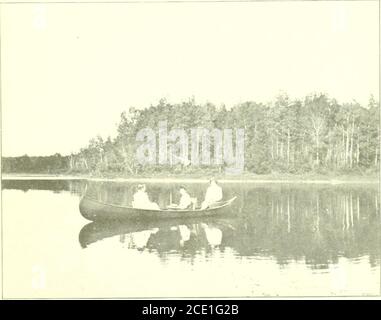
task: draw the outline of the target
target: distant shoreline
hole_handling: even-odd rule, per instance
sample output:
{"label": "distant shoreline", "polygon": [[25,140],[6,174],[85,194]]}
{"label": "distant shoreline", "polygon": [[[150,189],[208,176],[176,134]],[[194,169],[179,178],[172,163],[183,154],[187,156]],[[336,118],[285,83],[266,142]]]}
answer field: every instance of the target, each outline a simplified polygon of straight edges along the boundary
{"label": "distant shoreline", "polygon": [[[221,183],[258,183],[263,184],[267,183],[286,184],[298,183],[303,184],[375,184],[381,183],[377,177],[365,176],[338,176],[334,177],[326,176],[298,176],[280,175],[276,176],[264,175],[244,175],[216,177]],[[158,175],[150,177],[144,176],[120,177],[101,177],[81,175],[63,175],[41,174],[2,174],[2,180],[77,180],[121,182],[148,182],[159,183],[157,182],[170,183],[183,182],[188,183],[207,182],[209,177],[207,178],[196,176],[190,178],[183,175],[173,176],[175,175],[160,176]]]}

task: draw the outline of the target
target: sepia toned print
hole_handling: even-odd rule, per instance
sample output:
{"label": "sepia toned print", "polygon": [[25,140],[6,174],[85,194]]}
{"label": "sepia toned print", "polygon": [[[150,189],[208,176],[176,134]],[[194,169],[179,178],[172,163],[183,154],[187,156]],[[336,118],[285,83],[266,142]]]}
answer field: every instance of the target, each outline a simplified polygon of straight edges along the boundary
{"label": "sepia toned print", "polygon": [[380,297],[381,225],[379,179],[380,157],[379,52],[379,3],[375,1],[173,2],[138,3],[1,3],[2,223],[2,298],[82,298],[343,297]]}

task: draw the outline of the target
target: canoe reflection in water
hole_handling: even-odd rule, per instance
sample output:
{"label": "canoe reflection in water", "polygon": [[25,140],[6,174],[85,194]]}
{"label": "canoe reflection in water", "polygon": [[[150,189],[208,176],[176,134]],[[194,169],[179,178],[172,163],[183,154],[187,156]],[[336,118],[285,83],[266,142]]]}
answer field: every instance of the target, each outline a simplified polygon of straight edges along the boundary
{"label": "canoe reflection in water", "polygon": [[[104,246],[113,245],[147,251],[158,255],[165,260],[168,254],[180,254],[188,263],[207,252],[208,258],[229,255],[242,258],[274,260],[283,267],[296,262],[302,262],[314,269],[329,269],[334,265],[340,264],[343,258],[353,261],[368,260],[371,267],[380,266],[381,243],[380,239],[381,229],[378,189],[373,187],[367,190],[357,187],[344,186],[339,188],[330,186],[247,186],[225,185],[227,199],[239,195],[231,206],[226,207],[226,213],[213,216],[189,217],[185,218],[179,217],[168,219],[154,219],[150,217],[143,217],[139,220],[97,220],[84,226],[80,232],[79,238],[81,246],[85,248],[104,239],[108,239]],[[102,189],[104,193],[91,192],[91,196],[105,203],[117,203],[124,207],[128,205],[132,195],[124,192],[131,191],[122,184],[113,184]],[[171,190],[168,183],[157,188],[154,199],[163,208],[169,201],[167,196]],[[188,187],[199,197],[196,190],[201,190],[199,184]]]}
{"label": "canoe reflection in water", "polygon": [[95,242],[108,238],[119,236],[119,242],[127,244],[127,248],[134,248],[138,250],[151,249],[155,249],[162,252],[184,249],[189,249],[198,250],[204,248],[211,248],[221,246],[223,239],[223,234],[227,235],[235,229],[228,221],[214,218],[215,219],[182,219],[163,221],[148,222],[138,221],[127,221],[123,222],[117,221],[102,221],[89,223],[82,228],[79,235],[79,241],[83,249]]}

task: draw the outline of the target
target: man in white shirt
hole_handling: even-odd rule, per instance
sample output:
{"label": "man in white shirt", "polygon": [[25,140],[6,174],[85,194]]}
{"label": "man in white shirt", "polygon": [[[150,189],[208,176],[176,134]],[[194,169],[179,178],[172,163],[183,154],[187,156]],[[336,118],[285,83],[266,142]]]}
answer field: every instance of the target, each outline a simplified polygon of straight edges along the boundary
{"label": "man in white shirt", "polygon": [[186,187],[180,187],[180,189],[179,191],[181,195],[180,201],[178,207],[180,209],[185,209],[189,207],[192,203],[192,199],[191,197],[185,188]]}
{"label": "man in white shirt", "polygon": [[181,194],[180,200],[178,205],[176,204],[172,204],[168,206],[168,208],[185,209],[186,209],[191,206],[191,205],[193,202],[191,197],[185,188],[186,187],[181,186],[179,189],[179,193]]}
{"label": "man in white shirt", "polygon": [[138,189],[136,193],[134,194],[132,203],[132,207],[135,208],[151,210],[160,210],[160,207],[155,202],[151,202],[146,191],[146,186],[143,184],[139,185],[138,184]]}
{"label": "man in white shirt", "polygon": [[212,179],[211,177],[209,186],[206,192],[205,199],[201,205],[201,209],[205,209],[212,205],[213,204],[222,200],[223,196],[222,189],[217,183],[217,182],[213,177]]}

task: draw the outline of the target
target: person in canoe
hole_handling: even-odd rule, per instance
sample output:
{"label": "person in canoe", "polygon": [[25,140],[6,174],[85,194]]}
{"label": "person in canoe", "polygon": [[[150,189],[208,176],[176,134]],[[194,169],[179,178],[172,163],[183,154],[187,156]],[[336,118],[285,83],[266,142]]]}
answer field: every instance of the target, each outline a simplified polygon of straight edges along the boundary
{"label": "person in canoe", "polygon": [[150,200],[146,191],[146,187],[144,184],[140,184],[139,186],[138,184],[137,190],[133,197],[132,206],[134,208],[144,209],[151,210],[160,210],[160,208],[158,204],[154,202],[150,201]]}
{"label": "person in canoe", "polygon": [[215,178],[211,178],[209,184],[209,186],[206,192],[205,199],[202,203],[201,206],[201,210],[205,209],[209,207],[215,203],[221,201],[223,197],[223,194],[222,189],[218,184]]}
{"label": "person in canoe", "polygon": [[180,186],[179,191],[180,195],[181,195],[180,199],[179,204],[171,204],[167,207],[170,209],[186,209],[190,207],[195,201],[189,194],[184,186]]}

